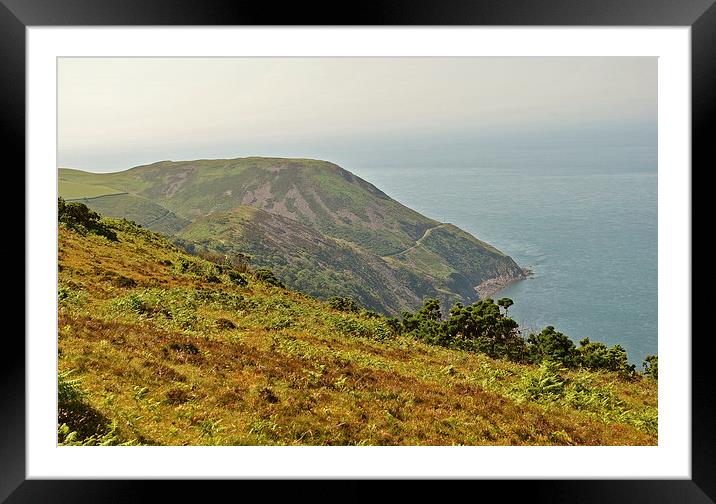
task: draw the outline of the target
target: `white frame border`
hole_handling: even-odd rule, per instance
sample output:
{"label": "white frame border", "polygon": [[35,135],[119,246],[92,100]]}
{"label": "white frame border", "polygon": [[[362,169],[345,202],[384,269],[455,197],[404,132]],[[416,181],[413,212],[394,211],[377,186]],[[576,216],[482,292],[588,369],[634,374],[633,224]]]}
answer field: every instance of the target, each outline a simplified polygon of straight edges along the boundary
{"label": "white frame border", "polygon": [[[188,27],[140,28],[112,27],[91,28],[27,27],[27,137],[26,200],[28,268],[26,274],[26,375],[27,478],[264,478],[269,477],[320,478],[546,478],[691,479],[691,200],[690,27],[630,28],[480,27],[436,28],[414,27],[357,28],[275,27]],[[659,328],[660,377],[659,392],[659,445],[655,447],[61,447],[56,447],[56,339],[57,333],[56,256],[56,58],[63,56],[185,56],[653,56],[659,58],[658,198]]]}

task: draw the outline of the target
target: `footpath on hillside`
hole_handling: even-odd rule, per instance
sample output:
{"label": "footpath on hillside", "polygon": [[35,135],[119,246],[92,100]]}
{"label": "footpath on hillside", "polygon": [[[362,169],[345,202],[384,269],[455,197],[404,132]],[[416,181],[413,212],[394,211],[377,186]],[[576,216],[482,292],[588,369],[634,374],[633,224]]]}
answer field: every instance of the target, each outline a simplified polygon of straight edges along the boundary
{"label": "footpath on hillside", "polygon": [[432,231],[438,228],[447,226],[447,223],[442,223],[427,229],[420,238],[416,241],[414,245],[401,251],[400,251],[382,256],[382,258],[392,257],[398,255],[408,252],[420,246],[423,241],[429,236]]}

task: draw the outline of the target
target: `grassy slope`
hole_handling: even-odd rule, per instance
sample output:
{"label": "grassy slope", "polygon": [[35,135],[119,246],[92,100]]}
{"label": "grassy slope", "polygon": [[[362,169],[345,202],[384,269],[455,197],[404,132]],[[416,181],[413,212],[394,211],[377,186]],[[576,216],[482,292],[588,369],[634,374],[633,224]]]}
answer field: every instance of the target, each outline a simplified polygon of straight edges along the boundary
{"label": "grassy slope", "polygon": [[[368,306],[386,313],[395,313],[404,307],[417,309],[425,297],[439,297],[445,308],[458,299],[468,304],[478,298],[473,288],[485,279],[505,274],[520,278],[522,271],[512,259],[455,226],[443,225],[400,204],[369,183],[332,163],[308,159],[242,158],[229,160],[166,161],[138,167],[119,173],[97,174],[61,169],[60,178],[80,184],[94,184],[129,192],[131,196],[86,200],[86,204],[101,213],[129,218],[155,230],[208,243],[216,243],[220,234],[225,245],[244,253],[256,255],[251,245],[263,241],[258,232],[266,229],[264,214],[255,214],[262,222],[253,222],[246,218],[229,222],[223,217],[224,213],[249,205],[286,219],[286,225],[296,222],[313,228],[317,233],[360,248],[346,260],[329,260],[318,264],[294,263],[293,244],[274,233],[270,253],[261,253],[263,264],[274,269],[289,285],[315,293],[325,292],[325,286],[343,289],[336,294],[355,297]],[[375,281],[375,270],[391,271],[384,290],[381,280]],[[156,223],[156,214],[171,210],[173,218]],[[373,254],[366,269],[359,261],[349,260],[356,255],[364,257]],[[122,198],[142,198],[135,206],[123,204]],[[201,222],[182,230],[178,229],[188,220]],[[243,235],[246,239],[228,242],[238,235]],[[385,256],[384,264],[377,264],[379,256]],[[396,286],[399,280],[407,289]],[[159,206],[150,209],[147,203]],[[238,224],[248,229],[238,230]]]}
{"label": "grassy slope", "polygon": [[67,200],[83,199],[90,198],[95,198],[108,195],[123,194],[123,192],[115,189],[100,185],[95,185],[58,179],[58,189],[61,196]]}
{"label": "grassy slope", "polygon": [[[146,199],[132,194],[120,193],[122,194],[105,195],[92,198],[77,198],[73,200],[84,204],[103,215],[131,220],[151,230],[168,235],[173,235],[189,224],[189,221],[178,216],[169,210]],[[61,191],[60,196],[64,197]]]}
{"label": "grassy slope", "polygon": [[438,296],[437,290],[424,278],[405,269],[392,268],[377,256],[351,244],[323,235],[309,226],[249,206],[240,206],[229,212],[214,213],[209,216],[197,219],[178,234],[181,238],[209,249],[227,254],[238,253],[248,254],[251,258],[251,264],[257,267],[268,267],[291,288],[325,299],[334,296],[349,296],[367,308],[397,315],[402,310],[421,304],[423,296]]}
{"label": "grassy slope", "polygon": [[233,285],[221,274],[219,283],[208,281],[214,265],[179,251],[160,236],[110,219],[118,229],[118,243],[93,235],[82,236],[62,228],[59,232],[59,371],[73,370],[87,394],[88,410],[80,420],[69,418],[71,425],[116,421],[121,439],[168,445],[205,444],[598,444],[656,444],[656,384],[645,379],[627,383],[610,374],[566,373],[573,394],[554,400],[532,400],[525,392],[524,380],[538,372],[534,367],[492,360],[484,356],[430,346],[405,338],[391,338],[383,320],[335,311],[315,299],[253,281],[246,288]]}
{"label": "grassy slope", "polygon": [[59,196],[69,201],[77,201],[106,216],[125,218],[135,222],[154,231],[166,234],[174,234],[187,225],[189,221],[180,217],[173,212],[143,197],[128,192],[126,188],[117,188],[117,181],[111,181],[112,187],[101,184],[98,179],[99,174],[64,168],[60,168],[58,179],[58,188]]}
{"label": "grassy slope", "polygon": [[418,274],[425,275],[432,275],[443,281],[441,286],[468,298],[471,289],[487,279],[502,275],[520,276],[522,272],[519,266],[501,252],[488,244],[481,242],[468,233],[453,225],[445,224],[429,230],[418,246],[414,247],[395,255],[385,258],[391,263],[398,264]]}

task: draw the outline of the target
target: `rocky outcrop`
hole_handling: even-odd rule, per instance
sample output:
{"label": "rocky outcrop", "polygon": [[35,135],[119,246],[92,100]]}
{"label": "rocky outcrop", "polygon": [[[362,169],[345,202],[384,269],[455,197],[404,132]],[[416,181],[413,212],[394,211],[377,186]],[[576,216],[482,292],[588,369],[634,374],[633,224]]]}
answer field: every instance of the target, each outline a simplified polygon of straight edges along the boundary
{"label": "rocky outcrop", "polygon": [[526,268],[518,268],[507,270],[496,276],[488,279],[475,286],[475,290],[479,298],[483,299],[494,296],[509,285],[517,281],[525,279],[532,274],[532,271]]}

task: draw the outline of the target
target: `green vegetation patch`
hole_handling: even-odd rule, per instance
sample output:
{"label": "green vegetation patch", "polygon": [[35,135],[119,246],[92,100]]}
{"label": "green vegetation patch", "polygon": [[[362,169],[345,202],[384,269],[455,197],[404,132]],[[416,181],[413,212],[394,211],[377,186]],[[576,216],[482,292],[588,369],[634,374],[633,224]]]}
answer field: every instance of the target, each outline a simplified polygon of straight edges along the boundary
{"label": "green vegetation patch", "polygon": [[58,188],[59,196],[67,200],[93,198],[110,195],[120,194],[124,194],[124,192],[110,187],[100,185],[96,185],[70,181],[60,178],[58,181]]}

